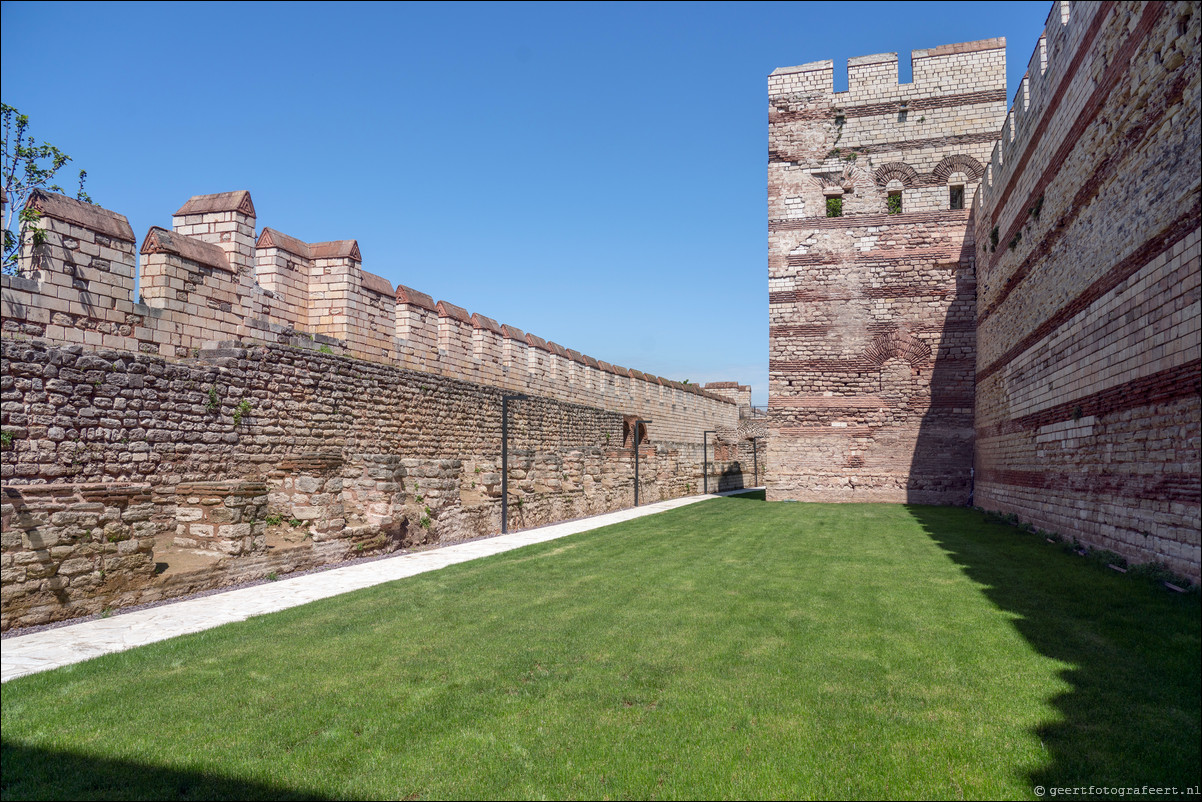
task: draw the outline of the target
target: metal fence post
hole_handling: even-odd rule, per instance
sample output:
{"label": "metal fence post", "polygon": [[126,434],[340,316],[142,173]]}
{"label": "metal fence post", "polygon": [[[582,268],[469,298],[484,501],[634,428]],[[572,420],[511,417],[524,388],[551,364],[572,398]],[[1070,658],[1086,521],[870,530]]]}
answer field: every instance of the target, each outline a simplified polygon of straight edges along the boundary
{"label": "metal fence post", "polygon": [[703,493],[708,495],[708,434],[717,432],[714,430],[707,430],[703,432]]}
{"label": "metal fence post", "polygon": [[755,486],[758,486],[758,437],[752,437],[753,449],[754,478]]}

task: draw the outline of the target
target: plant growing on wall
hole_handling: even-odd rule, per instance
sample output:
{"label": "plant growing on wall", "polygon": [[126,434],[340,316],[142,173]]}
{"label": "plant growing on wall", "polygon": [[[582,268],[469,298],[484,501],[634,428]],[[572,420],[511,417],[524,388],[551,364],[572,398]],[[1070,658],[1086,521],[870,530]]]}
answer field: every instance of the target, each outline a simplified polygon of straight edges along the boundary
{"label": "plant growing on wall", "polygon": [[247,415],[251,410],[251,405],[249,401],[244,398],[236,407],[233,413],[233,420],[234,426],[238,426],[245,415]]}
{"label": "plant growing on wall", "polygon": [[837,217],[842,216],[843,201],[841,197],[830,197],[826,199],[826,217]]}
{"label": "plant growing on wall", "polygon": [[[3,129],[2,162],[3,187],[6,197],[3,239],[3,274],[15,274],[20,243],[27,233],[31,235],[34,243],[39,245],[44,239],[44,232],[38,225],[41,213],[24,207],[34,189],[42,188],[64,194],[63,188],[55,182],[56,173],[72,158],[48,142],[39,142],[28,134],[29,118],[8,105],[0,102],[0,125]],[[83,190],[87,172],[80,169],[77,199],[91,203],[91,197]]]}

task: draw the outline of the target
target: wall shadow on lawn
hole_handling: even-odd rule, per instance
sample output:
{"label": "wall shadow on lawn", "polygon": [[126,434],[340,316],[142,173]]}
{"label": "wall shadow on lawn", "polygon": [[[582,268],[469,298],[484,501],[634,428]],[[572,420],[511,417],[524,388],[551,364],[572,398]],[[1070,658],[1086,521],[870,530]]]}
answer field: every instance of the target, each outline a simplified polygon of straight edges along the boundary
{"label": "wall shadow on lawn", "polygon": [[762,490],[755,491],[749,491],[724,497],[729,500],[756,501],[765,502],[766,491]]}
{"label": "wall shadow on lawn", "polygon": [[1120,574],[1069,551],[1067,547],[1015,527],[988,521],[983,514],[966,508],[909,506],[908,510],[932,538],[999,609],[1015,614],[1014,627],[1039,654],[1069,664],[1059,675],[1072,689],[1046,701],[1058,711],[1058,720],[1041,723],[1034,731],[1046,747],[1050,762],[1028,776],[1031,786],[1176,786],[1182,796],[1187,786],[1197,787],[1202,770],[1202,634],[1202,619],[1197,594],[1179,595],[1140,577]]}
{"label": "wall shadow on lawn", "polygon": [[0,750],[3,771],[0,775],[0,795],[5,799],[79,799],[248,800],[261,799],[284,800],[320,800],[329,798],[311,791],[270,786],[209,773],[176,770],[160,766],[95,757],[69,752],[42,749],[4,742]]}

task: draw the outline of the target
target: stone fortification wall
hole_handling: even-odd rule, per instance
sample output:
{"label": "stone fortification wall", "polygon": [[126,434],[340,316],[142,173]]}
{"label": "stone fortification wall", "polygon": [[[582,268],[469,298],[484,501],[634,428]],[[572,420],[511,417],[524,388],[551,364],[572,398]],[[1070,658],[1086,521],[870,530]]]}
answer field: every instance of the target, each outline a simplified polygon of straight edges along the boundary
{"label": "stone fortification wall", "polygon": [[[379,551],[499,532],[501,389],[398,367],[278,345],[202,350],[196,359],[173,361],[151,355],[6,338],[3,342],[3,430],[12,437],[3,444],[3,627],[42,622]],[[633,502],[634,445],[629,417],[614,411],[534,397],[510,403],[510,526],[519,528],[629,507]],[[675,441],[657,434],[654,421],[640,444],[640,500],[646,502],[696,493],[702,488],[702,439]],[[710,490],[744,486],[742,458],[750,486],[753,454],[735,444],[708,454]]]}
{"label": "stone fortification wall", "polygon": [[971,492],[974,333],[973,329],[974,257],[968,206],[1005,115],[1005,40],[993,39],[912,52],[913,83],[899,84],[896,53],[861,57],[849,61],[849,92],[834,93],[831,60],[777,70],[769,78],[769,463],[769,499],[900,501],[966,503]]}
{"label": "stone fortification wall", "polygon": [[633,503],[634,420],[643,419],[639,497],[648,501],[700,492],[744,486],[743,462],[750,482],[757,454],[733,436],[720,453],[702,451],[704,433],[721,429],[737,433],[738,409],[733,401],[692,386],[617,367],[388,281],[364,270],[356,241],[306,243],[268,228],[255,237],[255,209],[247,191],[193,197],[173,217],[173,229],[152,228],[141,244],[140,298],[135,293],[136,241],[124,216],[52,193],[36,192],[28,204],[39,213],[44,242],[24,242],[19,275],[2,277],[3,345],[0,415],[3,431],[3,628],[34,624],[321,564],[361,554],[499,532],[501,395],[526,394],[510,405],[510,525],[519,528],[628,507]]}
{"label": "stone fortification wall", "polygon": [[703,386],[707,392],[730,400],[738,408],[738,424],[733,428],[721,425],[715,432],[715,457],[721,461],[734,461],[739,464],[745,481],[752,482],[759,486],[767,475],[767,434],[763,409],[756,410],[752,405],[751,387],[734,382],[710,382]]}
{"label": "stone fortification wall", "polygon": [[599,360],[404,286],[395,288],[385,279],[364,270],[357,241],[306,243],[267,227],[255,239],[256,212],[248,191],[195,196],[173,215],[173,231],[153,227],[142,242],[140,298],[135,298],[136,259],[133,232],[123,215],[52,193],[36,192],[28,204],[40,212],[45,244],[24,243],[21,276],[1,276],[3,331],[53,340],[182,359],[224,342],[270,342],[328,351],[572,403],[590,405],[656,420],[657,433],[676,439],[701,438],[702,431],[737,414],[727,400],[698,388]]}
{"label": "stone fortification wall", "polygon": [[1140,561],[1163,561],[1179,572],[1199,580],[1200,477],[1199,196],[1199,11],[1196,3],[1057,3],[1053,8],[980,189],[975,216],[978,274],[976,392],[976,503]]}

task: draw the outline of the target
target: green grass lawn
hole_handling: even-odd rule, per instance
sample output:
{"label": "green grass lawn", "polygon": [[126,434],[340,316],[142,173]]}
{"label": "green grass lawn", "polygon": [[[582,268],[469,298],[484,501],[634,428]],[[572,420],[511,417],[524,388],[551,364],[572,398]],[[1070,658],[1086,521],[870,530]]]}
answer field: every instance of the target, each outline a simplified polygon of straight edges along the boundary
{"label": "green grass lawn", "polygon": [[892,505],[767,504],[760,495],[710,501],[19,680],[2,686],[3,798],[915,798],[1033,798],[1033,786],[1197,786],[1200,773],[1200,615],[1197,595],[1182,596],[1090,563],[970,510]]}

